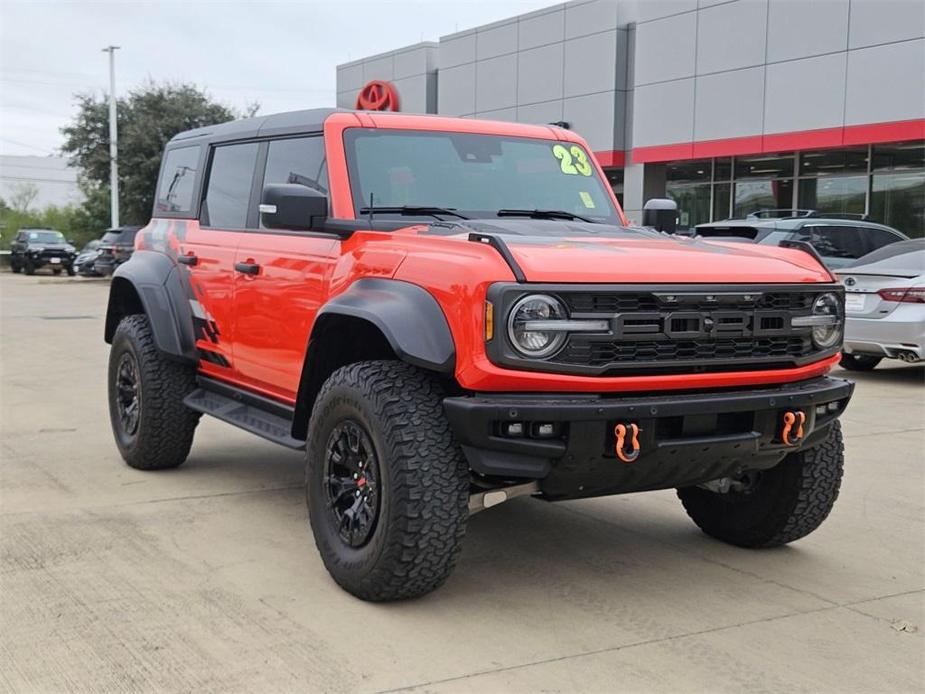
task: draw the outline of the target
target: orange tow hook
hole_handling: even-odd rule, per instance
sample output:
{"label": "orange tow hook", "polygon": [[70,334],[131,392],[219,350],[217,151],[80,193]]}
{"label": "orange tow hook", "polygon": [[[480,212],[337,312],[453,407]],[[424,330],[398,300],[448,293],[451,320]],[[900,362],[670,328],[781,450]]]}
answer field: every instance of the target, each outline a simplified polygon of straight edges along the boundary
{"label": "orange tow hook", "polygon": [[[785,444],[791,446],[797,445],[803,438],[804,434],[803,426],[805,421],[805,412],[798,410],[794,411],[788,411],[784,414],[783,423],[782,439]],[[796,424],[796,430],[793,429]]]}
{"label": "orange tow hook", "polygon": [[[640,451],[640,445],[638,439],[638,434],[640,430],[637,424],[633,423],[627,424],[620,423],[615,426],[614,432],[616,438],[615,449],[615,453],[620,460],[625,463],[632,463],[639,457]],[[629,446],[627,446],[627,434],[629,434]]]}

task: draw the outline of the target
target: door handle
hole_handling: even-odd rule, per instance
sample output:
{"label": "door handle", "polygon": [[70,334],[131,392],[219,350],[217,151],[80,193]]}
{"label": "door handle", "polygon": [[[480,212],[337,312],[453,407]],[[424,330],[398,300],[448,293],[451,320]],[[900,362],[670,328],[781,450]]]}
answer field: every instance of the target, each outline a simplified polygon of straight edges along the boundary
{"label": "door handle", "polygon": [[184,265],[191,266],[196,266],[198,263],[198,257],[194,254],[190,254],[186,255],[181,255],[177,257],[177,262]]}
{"label": "door handle", "polygon": [[240,262],[236,262],[234,267],[236,271],[246,274],[251,275],[258,275],[261,266],[257,263]]}

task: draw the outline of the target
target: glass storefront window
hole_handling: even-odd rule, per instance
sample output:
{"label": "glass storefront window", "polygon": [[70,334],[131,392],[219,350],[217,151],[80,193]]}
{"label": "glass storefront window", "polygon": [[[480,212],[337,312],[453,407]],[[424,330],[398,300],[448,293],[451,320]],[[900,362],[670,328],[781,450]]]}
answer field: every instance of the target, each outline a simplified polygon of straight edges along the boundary
{"label": "glass storefront window", "polygon": [[624,169],[606,169],[605,174],[610,185],[622,209],[623,205],[624,177]]}
{"label": "glass storefront window", "polygon": [[726,158],[719,158],[714,160],[714,181],[717,182],[731,180],[732,172],[732,159],[728,157]]}
{"label": "glass storefront window", "polygon": [[802,209],[809,209],[824,213],[855,214],[864,214],[867,191],[868,177],[864,176],[844,176],[829,178],[807,178],[799,180],[798,197],[798,207]]}
{"label": "glass storefront window", "polygon": [[727,183],[714,184],[713,213],[713,221],[729,219],[730,215],[731,189],[731,184]]}
{"label": "glass storefront window", "polygon": [[734,186],[734,205],[733,218],[745,217],[749,214],[763,210],[793,210],[793,179],[788,180],[758,181],[737,181]]}
{"label": "glass storefront window", "polygon": [[925,237],[925,172],[910,173],[878,174],[873,175],[870,205],[870,214],[872,218],[896,229],[911,237]]}
{"label": "glass storefront window", "polygon": [[794,154],[774,154],[751,157],[736,158],[735,163],[735,178],[791,178],[794,174]]}
{"label": "glass storefront window", "polygon": [[868,147],[826,151],[809,151],[800,154],[800,176],[820,176],[849,173],[859,173],[866,174],[867,170]]}
{"label": "glass storefront window", "polygon": [[872,166],[873,170],[890,169],[925,169],[925,143],[920,142],[888,144],[873,146],[873,157]]}
{"label": "glass storefront window", "polygon": [[688,229],[698,224],[710,221],[710,183],[681,185],[669,183],[666,190],[667,196],[677,202],[678,208],[679,229]]}
{"label": "glass storefront window", "polygon": [[670,164],[666,168],[666,180],[670,182],[675,181],[695,182],[696,181],[711,181],[711,174],[712,164],[710,160],[700,160],[698,161],[686,161]]}

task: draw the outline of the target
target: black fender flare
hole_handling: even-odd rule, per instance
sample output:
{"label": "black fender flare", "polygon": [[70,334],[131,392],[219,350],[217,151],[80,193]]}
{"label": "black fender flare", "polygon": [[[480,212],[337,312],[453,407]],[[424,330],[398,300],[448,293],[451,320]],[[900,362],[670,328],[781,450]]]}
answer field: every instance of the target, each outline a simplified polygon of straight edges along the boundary
{"label": "black fender flare", "polygon": [[399,280],[367,278],[356,281],[344,292],[333,298],[320,309],[315,320],[316,327],[326,315],[338,314],[366,320],[376,326],[383,334],[398,358],[411,364],[433,371],[452,374],[455,369],[455,345],[446,317],[436,299],[427,290],[417,285]]}
{"label": "black fender flare", "polygon": [[119,266],[113,275],[107,311],[104,338],[110,344],[118,323],[125,314],[123,306],[127,298],[122,294],[128,290],[126,283],[132,287],[150,323],[157,349],[170,357],[195,364],[199,361],[193,330],[193,319],[189,301],[188,282],[184,282],[179,268],[171,258],[158,251],[136,250],[128,261]]}

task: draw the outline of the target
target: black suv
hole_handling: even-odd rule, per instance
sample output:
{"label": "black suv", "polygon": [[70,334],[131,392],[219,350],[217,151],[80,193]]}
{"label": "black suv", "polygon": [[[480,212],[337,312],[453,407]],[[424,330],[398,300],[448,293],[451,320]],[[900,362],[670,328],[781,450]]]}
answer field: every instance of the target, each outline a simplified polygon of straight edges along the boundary
{"label": "black suv", "polygon": [[51,268],[54,274],[59,275],[63,271],[72,276],[76,273],[73,264],[77,254],[75,248],[59,231],[47,229],[27,229],[19,230],[10,247],[11,255],[11,268],[14,273],[24,271],[26,275],[32,275],[38,269],[47,265]]}
{"label": "black suv", "polygon": [[137,226],[123,226],[121,227],[108,229],[101,239],[98,249],[99,253],[94,263],[94,271],[98,274],[105,275],[111,275],[117,267],[130,258],[134,250],[134,243],[136,234],[141,227]]}
{"label": "black suv", "polygon": [[797,210],[795,215],[791,210],[762,210],[742,219],[720,221],[698,225],[694,231],[701,237],[732,240],[778,246],[783,241],[806,241],[811,244],[830,268],[841,268],[852,264],[856,259],[882,247],[908,238],[896,229],[874,222],[861,215],[825,215],[812,210]]}

